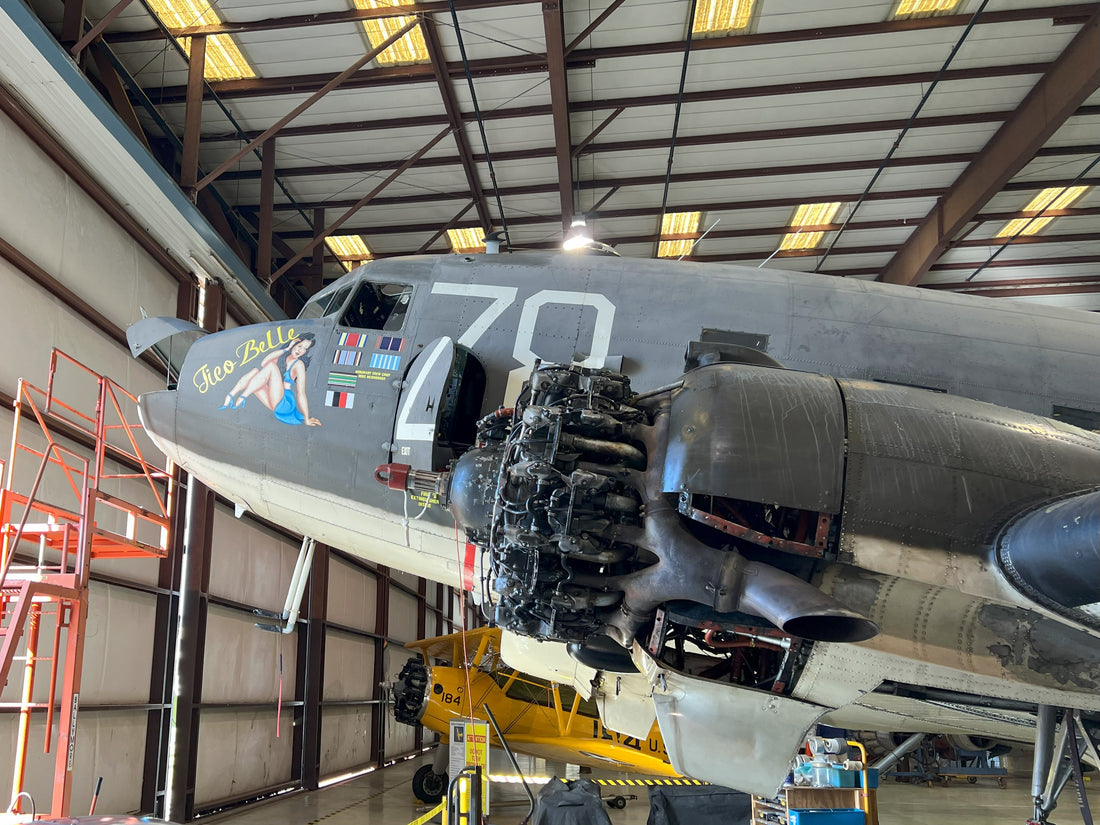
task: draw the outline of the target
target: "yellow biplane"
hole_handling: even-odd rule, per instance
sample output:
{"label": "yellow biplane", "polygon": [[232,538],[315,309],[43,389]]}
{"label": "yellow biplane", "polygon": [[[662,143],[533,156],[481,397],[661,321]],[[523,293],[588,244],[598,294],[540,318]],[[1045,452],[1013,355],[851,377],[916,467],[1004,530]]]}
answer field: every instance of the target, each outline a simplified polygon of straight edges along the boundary
{"label": "yellow biplane", "polygon": [[[678,777],[669,762],[663,739],[655,721],[645,739],[607,730],[601,723],[595,702],[584,698],[573,686],[558,684],[516,671],[505,664],[500,656],[501,636],[499,628],[480,628],[405,644],[421,655],[409,659],[392,688],[395,718],[404,724],[420,725],[437,732],[447,744],[450,721],[455,718],[487,718],[483,708],[488,705],[513,751],[564,763],[607,768],[664,777]],[[415,774],[412,787],[417,797],[429,803],[440,800],[447,787],[446,762],[439,758],[436,765],[423,765]],[[498,737],[491,735],[491,743],[500,748]],[[450,664],[433,664],[433,659]]]}

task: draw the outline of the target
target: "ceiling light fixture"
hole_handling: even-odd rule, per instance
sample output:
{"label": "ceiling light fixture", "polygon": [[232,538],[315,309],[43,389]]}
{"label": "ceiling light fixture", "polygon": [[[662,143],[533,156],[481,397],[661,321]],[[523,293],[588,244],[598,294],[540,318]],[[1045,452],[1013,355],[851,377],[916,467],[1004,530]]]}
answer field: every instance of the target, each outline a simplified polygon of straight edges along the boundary
{"label": "ceiling light fixture", "polygon": [[804,204],[798,206],[788,226],[795,231],[785,234],[779,246],[779,250],[801,250],[818,248],[824,236],[826,230],[806,230],[806,228],[831,224],[843,202],[827,202]]}
{"label": "ceiling light fixture", "polygon": [[[702,222],[702,212],[685,212],[667,213],[663,216],[657,258],[678,258],[687,255],[691,250],[697,239],[699,226]],[[687,238],[678,236],[693,236]]]}
{"label": "ceiling light fixture", "polygon": [[464,229],[448,229],[446,234],[453,253],[482,253],[486,251],[486,246],[482,229],[478,228],[466,228]]}
{"label": "ceiling light fixture", "polygon": [[[429,63],[430,58],[421,27],[416,26],[374,59],[380,66],[405,65]],[[409,23],[413,17],[407,15],[403,16],[364,19],[362,23],[368,39],[372,47],[376,47]],[[389,8],[408,4],[395,0],[353,0],[354,7],[363,10],[373,10]]]}
{"label": "ceiling light fixture", "polygon": [[346,271],[350,271],[373,258],[373,254],[360,235],[344,235],[342,236],[329,236],[325,238],[325,243],[333,254],[340,260]]}
{"label": "ceiling light fixture", "polygon": [[901,18],[908,19],[937,16],[945,16],[955,13],[962,4],[962,0],[900,0],[892,16],[895,19]]}
{"label": "ceiling light fixture", "polygon": [[743,33],[748,31],[753,18],[755,0],[698,0],[692,24],[692,37],[708,37],[721,36],[733,33]]}
{"label": "ceiling light fixture", "polygon": [[1008,222],[993,237],[1014,237],[1018,235],[1030,236],[1038,233],[1058,216],[1036,217],[1045,210],[1058,210],[1067,208],[1089,190],[1090,186],[1074,186],[1072,187],[1054,187],[1045,189],[1030,201],[1022,210],[1024,214],[1036,213],[1030,216],[1014,219]]}
{"label": "ceiling light fixture", "polygon": [[[257,73],[244,56],[234,39],[228,33],[206,36],[206,59],[204,69],[204,79],[213,81],[255,78]],[[169,30],[176,30],[202,26],[219,25],[223,22],[207,0],[149,0],[149,7]],[[177,40],[189,56],[191,38],[180,36]]]}
{"label": "ceiling light fixture", "polygon": [[563,249],[567,251],[576,251],[587,247],[595,241],[589,233],[587,228],[585,219],[582,217],[576,217],[572,219],[570,232],[563,242]]}

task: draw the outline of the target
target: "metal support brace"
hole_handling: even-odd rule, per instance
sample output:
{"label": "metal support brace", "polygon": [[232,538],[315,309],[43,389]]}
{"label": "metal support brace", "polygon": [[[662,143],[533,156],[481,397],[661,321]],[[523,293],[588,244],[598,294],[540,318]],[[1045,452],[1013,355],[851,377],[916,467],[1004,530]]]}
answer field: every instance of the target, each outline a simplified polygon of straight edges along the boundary
{"label": "metal support brace", "polygon": [[271,624],[255,623],[256,627],[262,630],[287,634],[293,632],[297,622],[301,603],[312,566],[312,561],[316,544],[314,539],[307,536],[303,540],[297,559],[282,613],[278,614],[260,609],[254,609],[254,614],[261,617],[280,620],[282,624]]}
{"label": "metal support brace", "polygon": [[914,733],[889,753],[873,765],[873,768],[881,773],[884,773],[889,770],[902,758],[919,746],[925,738],[925,734],[921,733]]}
{"label": "metal support brace", "polygon": [[1038,711],[1032,778],[1032,794],[1034,801],[1034,816],[1038,821],[1043,813],[1044,793],[1046,788],[1053,760],[1054,740],[1057,723],[1056,707],[1040,704]]}
{"label": "metal support brace", "polygon": [[1076,782],[1078,800],[1083,822],[1090,825],[1093,821],[1086,798],[1081,772],[1081,762],[1082,752],[1094,760],[1098,758],[1094,738],[1084,725],[1077,711],[1070,709],[1065,710],[1062,723],[1058,732],[1058,744],[1053,745],[1055,716],[1055,709],[1040,705],[1038,718],[1035,758],[1033,770],[1034,818],[1029,822],[1035,825],[1048,822],[1047,818],[1057,806],[1060,795],[1072,777]]}

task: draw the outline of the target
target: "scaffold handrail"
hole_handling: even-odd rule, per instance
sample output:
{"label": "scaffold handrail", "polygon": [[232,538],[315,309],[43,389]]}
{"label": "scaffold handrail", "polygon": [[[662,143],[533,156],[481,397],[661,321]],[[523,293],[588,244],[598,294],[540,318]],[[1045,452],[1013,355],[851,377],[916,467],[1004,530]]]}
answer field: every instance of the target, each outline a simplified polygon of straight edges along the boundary
{"label": "scaffold handrail", "polygon": [[[0,515],[4,529],[2,548],[3,554],[0,560],[0,588],[5,584],[18,546],[24,535],[31,513],[48,508],[56,511],[60,509],[43,504],[36,504],[37,494],[49,462],[48,455],[52,452],[68,453],[83,464],[81,483],[80,500],[82,507],[88,490],[88,461],[56,443],[50,443],[40,464],[29,493],[24,496],[7,489],[2,491],[3,500],[0,504]],[[8,528],[11,524],[15,503],[23,504],[23,511],[14,533],[10,536]],[[84,536],[78,538],[76,564],[79,566],[83,560],[80,554],[84,552],[85,547]],[[82,512],[73,519],[83,523],[85,514]]]}
{"label": "scaffold handrail", "polygon": [[[20,452],[36,456],[44,461],[57,443],[54,438],[48,422],[50,415],[45,408],[46,394],[39,388],[23,379],[20,379],[17,398],[14,406],[15,416],[11,446],[11,463],[7,488],[11,489],[14,482],[15,459]],[[21,440],[21,423],[28,408],[48,445],[46,450],[36,450]],[[79,501],[83,484],[78,485],[73,477],[73,472],[78,472],[78,468],[67,464],[59,458],[50,460],[60,465],[73,492]],[[83,473],[88,471],[88,459],[68,449],[64,451],[77,458],[83,466]],[[44,401],[40,406],[35,400],[35,393]],[[45,463],[39,466],[38,473],[44,473]]]}
{"label": "scaffold handrail", "polygon": [[[18,449],[42,456],[20,442],[18,431],[20,414],[30,412],[49,446],[57,442],[50,424],[61,424],[88,438],[94,457],[87,485],[78,483],[74,476],[78,468],[57,459],[79,504],[73,511],[85,509],[82,489],[92,489],[96,500],[124,514],[129,528],[118,536],[137,542],[136,528],[139,523],[148,523],[160,531],[159,539],[153,545],[165,554],[168,540],[168,524],[173,494],[173,476],[170,463],[163,467],[152,464],[144,455],[135,433],[144,429],[137,417],[137,396],[110,378],[96,372],[59,349],[51,350],[49,377],[45,391],[24,380],[20,380],[20,394],[16,404],[16,433],[13,437],[13,456]],[[63,366],[69,366],[97,382],[94,416],[89,415],[61,397],[58,370]],[[100,483],[105,480],[138,480],[143,478],[151,495],[151,504],[145,506],[102,492]],[[108,439],[109,433],[124,432],[126,445],[111,443]],[[124,465],[125,471],[105,472],[106,459]],[[79,459],[86,468],[85,459],[66,449],[67,454]]]}
{"label": "scaffold handrail", "polygon": [[[144,457],[139,435],[144,429],[137,417],[137,396],[61,351],[53,349],[45,391],[21,379],[15,404],[12,440],[7,462],[0,461],[0,686],[5,682],[18,643],[26,644],[13,788],[22,788],[31,712],[41,704],[32,701],[36,664],[50,662],[48,696],[61,689],[61,702],[46,702],[46,750],[49,754],[55,726],[58,738],[51,817],[68,817],[72,786],[71,754],[75,741],[90,568],[93,558],[167,557],[176,482],[171,464],[159,468]],[[53,621],[52,656],[37,655],[39,624],[48,615]],[[108,479],[121,482],[109,492],[100,488]],[[37,565],[30,550],[37,541]],[[54,725],[55,704],[62,718]],[[80,375],[95,379],[94,389]],[[64,503],[45,501],[46,497],[64,499]],[[76,502],[69,507],[67,488]]]}

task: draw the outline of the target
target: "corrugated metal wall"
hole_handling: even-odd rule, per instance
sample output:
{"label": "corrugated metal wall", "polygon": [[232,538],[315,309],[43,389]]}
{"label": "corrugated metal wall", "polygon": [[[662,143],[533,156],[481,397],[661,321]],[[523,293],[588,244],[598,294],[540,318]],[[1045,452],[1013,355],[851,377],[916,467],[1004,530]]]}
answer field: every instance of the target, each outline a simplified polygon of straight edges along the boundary
{"label": "corrugated metal wall", "polygon": [[[77,741],[72,814],[85,814],[97,776],[105,777],[97,812],[163,812],[175,639],[196,636],[199,663],[192,674],[196,710],[181,729],[194,737],[187,780],[189,814],[287,787],[311,786],[320,778],[362,768],[413,750],[422,740],[415,730],[387,719],[382,683],[394,677],[409,654],[401,642],[451,630],[459,612],[450,590],[394,571],[380,570],[322,547],[317,562],[328,576],[316,577],[313,604],[303,604],[303,618],[294,633],[283,635],[255,630],[252,608],[281,611],[300,539],[248,517],[236,520],[230,507],[218,502],[213,511],[210,547],[194,546],[208,555],[201,595],[204,620],[192,626],[177,627],[179,566],[154,560],[95,562],[93,568]],[[116,332],[146,314],[176,315],[181,286],[177,276],[164,270],[33,142],[17,123],[0,116],[0,243],[31,263],[0,257],[1,398],[16,396],[19,376],[44,384],[51,347],[57,347],[136,393],[163,386],[164,376],[132,358],[111,330],[88,319],[98,311]],[[53,756],[42,754],[45,713],[34,711],[26,787],[44,808],[52,784]],[[17,714],[7,705],[0,709],[0,786],[7,786],[14,758]],[[13,418],[6,404],[0,414],[0,448],[6,457]],[[22,675],[17,661],[0,701],[17,701]],[[44,677],[36,685],[35,702],[45,705],[48,691]],[[278,708],[281,673],[283,705]]]}

